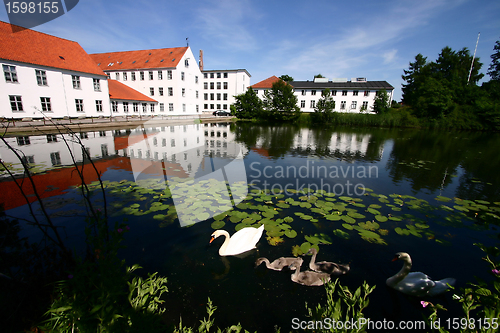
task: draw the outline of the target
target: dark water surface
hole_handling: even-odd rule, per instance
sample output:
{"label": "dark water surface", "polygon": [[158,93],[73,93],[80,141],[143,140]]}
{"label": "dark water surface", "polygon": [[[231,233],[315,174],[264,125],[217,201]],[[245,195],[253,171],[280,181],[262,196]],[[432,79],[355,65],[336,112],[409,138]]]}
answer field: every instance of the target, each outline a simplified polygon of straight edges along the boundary
{"label": "dark water surface", "polygon": [[[292,256],[292,248],[308,241],[307,237],[319,233],[332,244],[319,244],[318,259],[351,264],[351,272],[340,278],[340,283],[354,290],[365,281],[376,286],[364,315],[372,320],[421,320],[429,314],[420,304],[420,299],[407,297],[386,287],[385,280],[401,269],[401,262],[390,262],[396,252],[406,251],[413,257],[413,271],[421,271],[436,279],[454,277],[462,288],[476,276],[489,280],[488,266],[480,259],[484,255],[474,243],[498,245],[500,206],[500,135],[492,133],[431,131],[400,129],[311,129],[292,126],[263,126],[251,124],[201,124],[147,128],[136,131],[90,132],[82,143],[89,146],[104,180],[109,181],[108,196],[113,222],[126,220],[131,230],[127,234],[121,254],[129,265],[137,263],[147,272],[157,271],[168,278],[169,293],[165,296],[168,319],[177,323],[182,316],[182,324],[197,326],[204,315],[208,297],[218,307],[215,316],[217,326],[224,327],[240,322],[249,331],[270,332],[275,325],[286,331],[291,329],[292,319],[308,320],[305,303],[312,307],[326,300],[324,287],[305,287],[292,282],[288,271],[277,272],[253,265],[261,255],[272,260],[284,256]],[[158,193],[142,193],[140,201],[136,202],[137,197],[124,195],[123,189],[142,178],[168,180],[170,184],[188,177],[198,179],[221,167],[226,166],[221,178],[231,182],[243,174],[248,185],[250,206],[239,205],[235,210],[252,214],[258,205],[276,205],[276,213],[269,220],[293,218],[289,225],[298,235],[292,238],[267,228],[256,249],[241,257],[219,257],[218,250],[223,241],[222,237],[209,244],[214,218],[205,219],[204,211],[195,204],[182,206],[182,213],[196,224],[184,228],[174,215],[159,211],[138,212],[122,210],[138,202],[145,211]],[[51,169],[50,164],[58,166],[56,150],[61,150],[59,164],[65,164],[62,149],[40,135],[27,141],[11,138],[14,145],[33,157],[35,164],[43,160],[48,171],[39,174],[39,183],[58,224],[66,226],[64,235],[73,248],[83,249],[84,211],[78,199],[78,191],[70,187],[79,184],[65,168]],[[364,217],[335,221],[315,210],[316,202],[344,203]],[[1,184],[8,215],[28,218],[26,206],[5,176]],[[439,297],[425,299],[449,308],[442,319],[462,314],[449,293]],[[263,198],[258,191],[300,190],[311,189],[307,194],[283,192],[279,197]],[[240,221],[232,222],[230,215],[222,219],[226,224],[221,228],[233,234]],[[379,220],[367,210],[371,204],[385,217],[401,217],[401,220]],[[37,239],[37,230],[24,228],[23,234]],[[3,159],[15,164],[4,147],[0,147]],[[363,237],[362,229],[376,233],[377,237]],[[310,202],[312,207],[287,204],[291,202]],[[242,164],[228,166],[240,156]],[[270,234],[278,244],[273,246],[267,238]],[[310,257],[306,257],[301,270],[305,269]],[[313,219],[303,219],[300,214],[308,214]],[[367,222],[375,223],[373,228],[367,227]],[[89,175],[89,183],[96,180]]]}

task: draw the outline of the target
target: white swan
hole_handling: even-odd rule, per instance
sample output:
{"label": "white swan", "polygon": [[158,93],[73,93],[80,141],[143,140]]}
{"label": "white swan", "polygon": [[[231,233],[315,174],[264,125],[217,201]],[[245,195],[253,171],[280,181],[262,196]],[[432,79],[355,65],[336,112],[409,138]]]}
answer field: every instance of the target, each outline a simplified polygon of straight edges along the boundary
{"label": "white swan", "polygon": [[310,269],[317,272],[322,272],[327,273],[333,275],[343,275],[349,272],[350,267],[347,263],[346,265],[323,261],[321,262],[315,262],[317,254],[316,248],[312,248],[307,252],[312,254],[311,260],[309,266]]}
{"label": "white swan", "polygon": [[[273,270],[280,271],[285,267],[289,266],[293,263],[299,260],[295,257],[282,257],[275,260],[271,263],[267,258],[262,257],[257,259],[256,263],[256,267],[260,265],[263,261],[264,262],[267,268]],[[288,267],[292,270],[296,268],[294,267]]]}
{"label": "white swan", "polygon": [[298,259],[290,265],[290,269],[296,268],[295,273],[291,275],[291,280],[297,283],[308,286],[320,286],[325,283],[330,281],[330,274],[326,273],[321,273],[312,271],[308,271],[300,272],[300,268],[303,261],[302,257]]}
{"label": "white swan", "polygon": [[216,238],[222,235],[225,236],[225,240],[219,250],[219,255],[222,256],[237,255],[255,248],[256,243],[258,242],[262,235],[264,229],[264,225],[262,225],[258,228],[248,227],[243,228],[235,233],[231,237],[227,231],[223,230],[216,230],[211,236],[210,244]]}
{"label": "white swan", "polygon": [[402,252],[397,252],[393,260],[403,260],[404,262],[402,269],[395,275],[386,280],[386,284],[394,289],[406,294],[416,296],[434,296],[443,293],[449,288],[447,284],[453,285],[457,281],[453,278],[447,278],[437,281],[433,281],[425,274],[421,272],[410,272],[412,265],[411,258],[409,254]]}

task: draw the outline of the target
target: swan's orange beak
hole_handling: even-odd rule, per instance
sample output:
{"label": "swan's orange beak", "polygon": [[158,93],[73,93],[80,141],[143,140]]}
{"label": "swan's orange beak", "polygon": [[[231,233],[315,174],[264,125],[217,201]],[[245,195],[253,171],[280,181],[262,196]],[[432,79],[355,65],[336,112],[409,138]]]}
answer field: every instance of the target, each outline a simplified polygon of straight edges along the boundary
{"label": "swan's orange beak", "polygon": [[396,256],[391,260],[393,261],[397,261],[399,259],[398,256]]}
{"label": "swan's orange beak", "polygon": [[209,243],[213,243],[212,242],[215,238],[216,237],[212,236]]}

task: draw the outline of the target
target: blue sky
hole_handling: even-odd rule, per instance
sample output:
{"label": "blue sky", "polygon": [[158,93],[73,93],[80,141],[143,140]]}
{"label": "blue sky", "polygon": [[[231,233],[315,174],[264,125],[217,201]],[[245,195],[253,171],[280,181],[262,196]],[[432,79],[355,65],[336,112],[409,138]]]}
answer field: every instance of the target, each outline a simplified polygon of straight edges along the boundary
{"label": "blue sky", "polygon": [[[408,1],[404,0],[356,1],[312,0],[308,1],[244,0],[81,0],[74,9],[57,19],[34,28],[39,31],[78,42],[89,53],[186,46],[186,36],[196,57],[201,48],[204,52],[205,69],[247,69],[252,76],[251,83],[256,83],[273,75],[290,75],[296,80],[310,80],[319,73],[328,78],[344,78],[365,77],[369,80],[385,80],[395,87],[395,99],[400,100],[403,69],[420,53],[432,60],[436,60],[442,48],[449,45],[455,51],[467,46],[473,54],[478,33],[481,33],[476,55],[483,64],[482,72],[486,73],[495,42],[500,39],[500,0],[428,0]],[[9,22],[5,8],[0,11],[0,20]]]}

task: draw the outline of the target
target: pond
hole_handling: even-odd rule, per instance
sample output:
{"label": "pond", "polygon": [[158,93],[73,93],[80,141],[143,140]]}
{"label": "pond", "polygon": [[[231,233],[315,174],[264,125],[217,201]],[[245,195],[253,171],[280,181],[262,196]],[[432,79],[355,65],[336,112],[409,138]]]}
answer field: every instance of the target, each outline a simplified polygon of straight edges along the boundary
{"label": "pond", "polygon": [[[208,297],[218,307],[215,316],[217,326],[224,327],[240,322],[246,330],[271,331],[277,326],[289,332],[294,317],[307,321],[305,303],[311,307],[325,303],[325,288],[301,286],[291,281],[289,271],[278,272],[254,265],[258,257],[271,259],[303,254],[313,247],[319,248],[318,259],[351,265],[350,272],[339,278],[342,285],[355,289],[365,281],[376,286],[364,315],[372,320],[421,320],[428,314],[417,299],[405,296],[385,286],[385,280],[399,271],[402,262],[390,262],[396,252],[407,252],[413,257],[413,271],[422,271],[436,280],[448,277],[457,278],[456,287],[463,287],[475,277],[491,279],[487,266],[481,259],[484,253],[473,243],[498,244],[500,211],[499,135],[494,133],[433,131],[402,129],[327,129],[233,123],[170,125],[150,123],[135,129],[78,133],[104,182],[109,212],[113,221],[126,221],[129,227],[121,254],[129,265],[137,263],[147,272],[157,271],[168,278],[167,317],[172,322],[196,326],[204,316]],[[82,249],[85,212],[77,187],[80,181],[69,166],[71,157],[60,133],[7,138],[10,144],[24,152],[26,162],[30,164],[34,181],[48,210],[58,225],[64,226],[64,236],[73,249]],[[208,244],[214,229],[223,229],[232,234],[240,228],[265,224],[265,231],[256,248],[240,256],[220,257],[218,252],[223,236]],[[29,219],[24,199],[3,172],[0,195],[8,216]],[[69,142],[75,159],[85,165],[85,181],[97,188],[97,177],[83,156],[79,145]],[[456,317],[462,313],[449,294],[425,299],[445,306],[449,310],[443,316]],[[15,173],[22,174],[19,163],[2,143],[0,155]],[[25,225],[21,235],[36,240],[41,236]],[[97,190],[93,201],[98,206],[104,203]],[[310,257],[305,255],[302,270],[306,269]],[[29,200],[34,201],[33,193],[28,193]]]}

